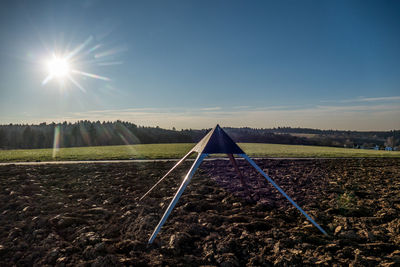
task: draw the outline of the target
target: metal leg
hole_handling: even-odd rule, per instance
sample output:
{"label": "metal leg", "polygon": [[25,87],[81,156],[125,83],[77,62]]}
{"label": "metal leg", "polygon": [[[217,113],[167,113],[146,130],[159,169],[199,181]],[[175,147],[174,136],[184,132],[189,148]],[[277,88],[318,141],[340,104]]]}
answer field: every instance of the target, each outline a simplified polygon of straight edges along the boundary
{"label": "metal leg", "polygon": [[183,181],[181,185],[168,207],[160,221],[155,229],[152,234],[148,242],[150,244],[153,242],[161,228],[167,219],[171,212],[174,207],[178,201],[186,187],[189,183],[192,177],[196,170],[200,165],[202,161],[207,155],[208,154],[199,154],[196,159],[191,168],[188,172]]}
{"label": "metal leg", "polygon": [[227,154],[235,170],[238,174],[240,180],[243,187],[245,186],[244,178],[241,172],[233,155],[231,154]]}
{"label": "metal leg", "polygon": [[150,193],[160,182],[164,179],[177,167],[187,158],[194,152],[191,150],[170,169],[165,175],[144,194],[139,200],[140,201]]}
{"label": "metal leg", "polygon": [[233,155],[234,154],[227,154],[229,158],[231,163],[238,174],[241,184],[244,190],[246,195],[248,195],[252,200],[251,194],[249,192],[248,187],[245,182],[244,177],[241,172]]}
{"label": "metal leg", "polygon": [[295,202],[278,186],[270,177],[266,175],[262,169],[250,158],[245,154],[240,154],[240,156],[241,156],[247,160],[250,164],[268,180],[272,185],[296,207],[307,219],[325,235],[328,235],[325,230],[322,229],[306,212],[298,206],[296,202]]}

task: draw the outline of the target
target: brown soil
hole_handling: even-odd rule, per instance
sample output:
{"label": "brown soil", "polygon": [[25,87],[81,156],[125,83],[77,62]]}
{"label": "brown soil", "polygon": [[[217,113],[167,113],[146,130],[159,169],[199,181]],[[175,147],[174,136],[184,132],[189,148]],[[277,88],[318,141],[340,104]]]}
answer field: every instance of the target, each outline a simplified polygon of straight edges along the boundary
{"label": "brown soil", "polygon": [[128,265],[141,266],[151,265],[188,266],[209,265],[232,266],[305,265],[365,265],[400,266],[400,159],[333,159],[329,160],[257,160],[258,164],[309,214],[331,235],[325,237],[299,212],[269,184],[243,161],[238,161],[245,177],[246,188],[242,186],[229,161],[221,160],[204,162],[196,174],[153,244],[147,246],[147,241],[169,203],[190,163],[186,164],[175,172],[142,202],[137,201],[173,164],[172,162],[24,166],[0,166],[0,266],[20,265],[90,265],[95,266]]}

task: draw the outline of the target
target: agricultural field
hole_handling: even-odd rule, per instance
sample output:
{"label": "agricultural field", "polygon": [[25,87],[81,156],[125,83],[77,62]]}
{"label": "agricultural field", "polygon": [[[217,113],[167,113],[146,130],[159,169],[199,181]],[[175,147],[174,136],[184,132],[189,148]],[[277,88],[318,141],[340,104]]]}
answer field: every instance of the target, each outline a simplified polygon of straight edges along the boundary
{"label": "agricultural field", "polygon": [[[60,161],[77,160],[116,160],[139,159],[173,159],[180,158],[190,150],[195,144],[185,143],[179,143],[177,144],[147,144],[135,145],[113,146],[85,147],[52,149],[5,150],[0,150],[0,162],[27,161],[51,161],[56,160]],[[346,157],[400,157],[400,151],[385,151],[365,150],[315,146],[285,145],[273,144],[251,143],[239,143],[239,146],[249,155],[255,157],[276,157],[280,158],[295,157],[317,158]]]}
{"label": "agricultural field", "polygon": [[201,265],[218,266],[320,265],[333,266],[399,266],[400,259],[400,158],[363,159],[257,159],[257,163],[289,195],[329,233],[328,237],[322,234],[275,189],[242,160],[237,161],[245,177],[243,185],[228,160],[207,161],[202,164],[152,245],[146,244],[191,163],[186,162],[161,183],[157,189],[141,201],[139,199],[175,162],[147,162],[22,165],[0,165],[0,266],[50,265],[69,266],[122,266],[126,265],[143,266],[197,266]]}

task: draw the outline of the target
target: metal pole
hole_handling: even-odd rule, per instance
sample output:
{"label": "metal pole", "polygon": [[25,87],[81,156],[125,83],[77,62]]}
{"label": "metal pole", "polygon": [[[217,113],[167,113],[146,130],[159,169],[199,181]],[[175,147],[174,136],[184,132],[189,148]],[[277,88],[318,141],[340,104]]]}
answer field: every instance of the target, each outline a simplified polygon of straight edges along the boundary
{"label": "metal pole", "polygon": [[164,179],[177,167],[187,158],[194,152],[191,150],[170,169],[165,175],[144,194],[139,200],[140,201],[150,193],[160,182]]}
{"label": "metal pole", "polygon": [[240,179],[241,183],[244,188],[245,185],[244,178],[241,172],[233,155],[234,154],[227,154],[236,172],[237,172]]}
{"label": "metal pole", "polygon": [[252,198],[249,192],[245,182],[244,177],[241,172],[237,163],[233,155],[234,154],[227,154],[231,162],[231,163],[234,167],[234,168],[238,174],[241,184],[246,194],[247,195],[251,198]]}
{"label": "metal pole", "polygon": [[297,205],[297,203],[292,200],[268,175],[267,176],[264,172],[254,161],[245,154],[238,155],[244,158],[259,172],[272,184],[275,188],[293,204],[307,219],[325,235],[328,235],[325,230],[320,227],[302,208]]}
{"label": "metal pole", "polygon": [[155,229],[152,234],[148,242],[150,244],[153,242],[161,228],[167,219],[171,212],[174,207],[178,201],[186,187],[189,183],[192,177],[196,170],[200,165],[202,161],[207,155],[208,154],[199,154],[196,159],[191,168],[188,172],[183,181],[181,185],[168,207],[160,221]]}

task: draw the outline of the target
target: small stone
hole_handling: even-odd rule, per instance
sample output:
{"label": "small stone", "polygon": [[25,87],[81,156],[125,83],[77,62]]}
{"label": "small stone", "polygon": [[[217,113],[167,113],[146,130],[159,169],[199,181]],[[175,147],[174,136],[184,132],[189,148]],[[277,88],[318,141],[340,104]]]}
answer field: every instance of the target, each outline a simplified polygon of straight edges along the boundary
{"label": "small stone", "polygon": [[2,255],[6,253],[7,252],[5,247],[2,245],[0,245],[0,255]]}
{"label": "small stone", "polygon": [[171,236],[169,242],[169,247],[172,249],[179,251],[184,247],[184,245],[188,243],[187,241],[191,238],[190,237],[188,234],[184,233],[178,233]]}
{"label": "small stone", "polygon": [[99,207],[94,207],[96,208],[92,208],[88,210],[88,213],[94,214],[98,214],[109,215],[110,213],[109,211],[103,208]]}
{"label": "small stone", "polygon": [[396,263],[394,262],[382,262],[378,265],[384,267],[389,267],[396,266]]}
{"label": "small stone", "polygon": [[56,262],[59,264],[61,263],[65,263],[65,262],[67,258],[65,257],[61,257],[59,258],[58,258]]}
{"label": "small stone", "polygon": [[336,227],[334,233],[336,236],[342,229],[342,225],[341,227],[340,225]]}
{"label": "small stone", "polygon": [[371,261],[380,262],[383,260],[381,258],[372,256],[368,256],[367,255],[366,260]]}
{"label": "small stone", "polygon": [[280,250],[280,242],[279,241],[274,245],[274,249],[273,250],[275,254],[278,254]]}
{"label": "small stone", "polygon": [[236,202],[231,205],[235,208],[236,207],[240,207],[243,205],[239,202]]}

